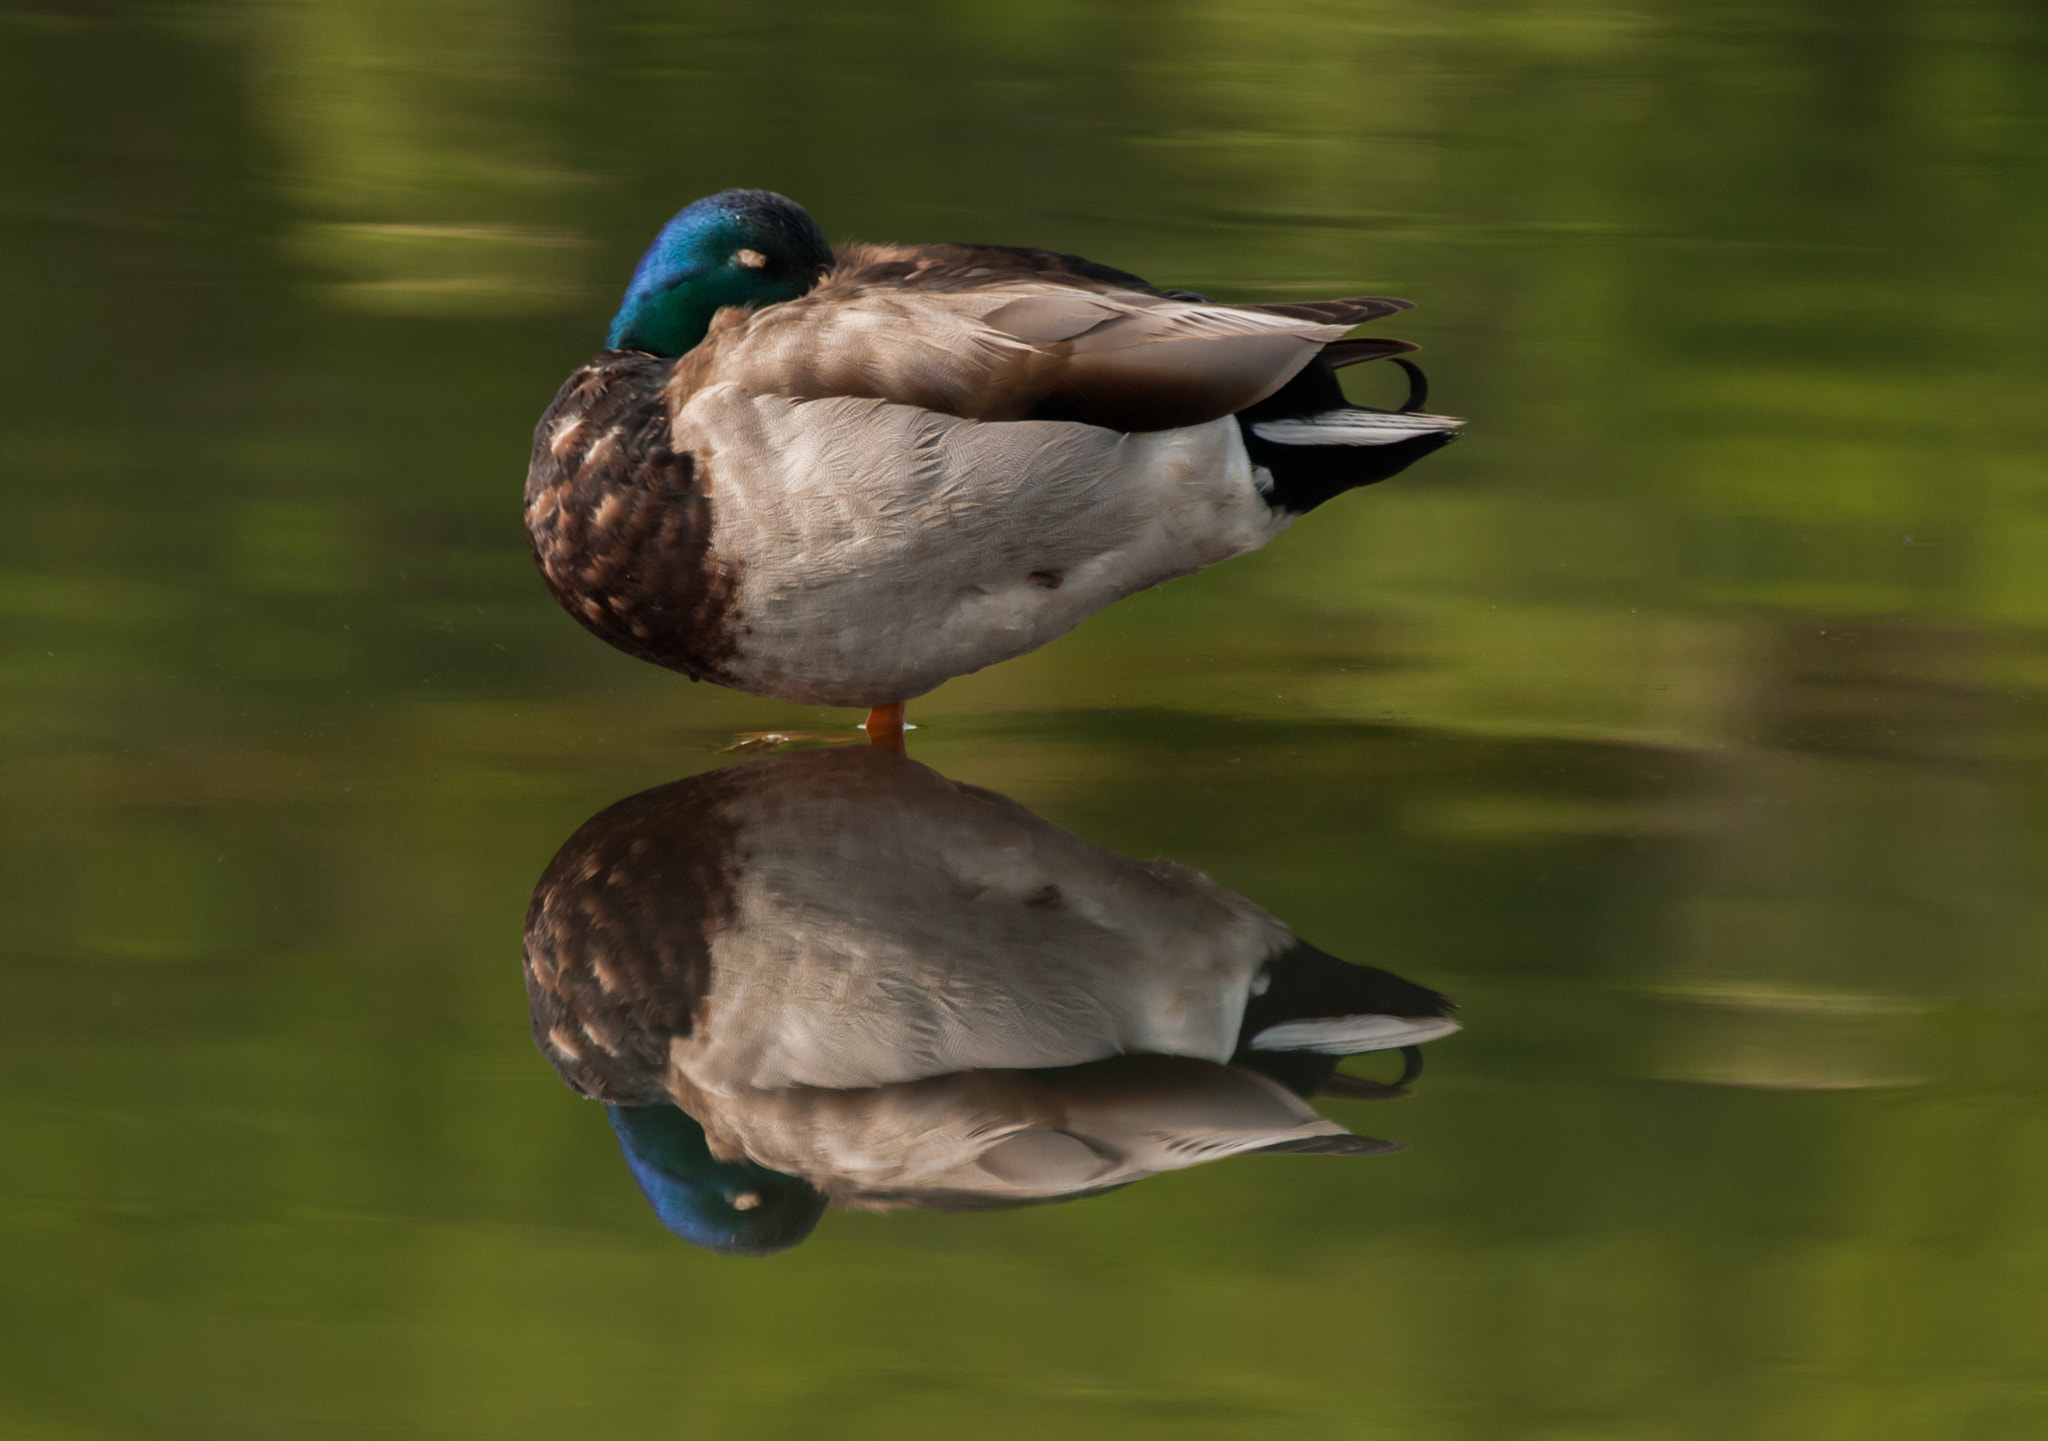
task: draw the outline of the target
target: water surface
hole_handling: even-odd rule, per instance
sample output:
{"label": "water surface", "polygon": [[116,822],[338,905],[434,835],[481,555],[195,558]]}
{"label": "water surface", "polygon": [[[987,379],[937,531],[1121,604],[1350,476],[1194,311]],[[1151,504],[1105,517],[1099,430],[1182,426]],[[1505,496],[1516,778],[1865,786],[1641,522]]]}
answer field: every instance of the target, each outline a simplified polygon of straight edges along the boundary
{"label": "water surface", "polygon": [[[2048,1185],[2041,843],[2048,716],[2047,29],[2027,4],[1502,4],[730,5],[342,4],[16,5],[0,16],[0,455],[5,461],[0,1047],[0,1417],[15,1436],[948,1434],[2019,1438],[2048,1427]],[[655,1222],[593,1105],[565,1090],[529,1039],[519,940],[534,879],[578,823],[626,795],[730,762],[741,732],[842,729],[857,718],[713,692],[606,651],[556,610],[531,571],[517,506],[532,419],[592,348],[639,248],[682,201],[736,183],[793,194],[836,236],[1042,243],[1224,297],[1403,294],[1441,409],[1472,417],[1467,439],[1394,482],[1321,509],[1264,552],[1124,603],[1035,655],[950,684],[914,708],[913,755],[1118,855],[1196,868],[1324,949],[1452,994],[1463,1021],[1405,1102],[1318,1101],[1339,1124],[1406,1144],[1398,1156],[1240,1156],[1070,1204],[994,1214],[834,1214],[801,1249],[763,1261],[693,1251]]]}

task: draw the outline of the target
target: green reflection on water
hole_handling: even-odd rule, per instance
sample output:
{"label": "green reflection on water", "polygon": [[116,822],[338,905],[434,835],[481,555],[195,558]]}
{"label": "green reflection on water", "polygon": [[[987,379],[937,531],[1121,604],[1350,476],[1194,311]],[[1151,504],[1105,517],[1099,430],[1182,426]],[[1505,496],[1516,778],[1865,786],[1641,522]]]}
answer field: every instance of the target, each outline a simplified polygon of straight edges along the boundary
{"label": "green reflection on water", "polygon": [[[714,1435],[959,1429],[1204,1435],[2020,1437],[2045,1423],[2040,810],[2048,655],[2048,472],[2042,439],[2047,32],[2030,5],[1384,4],[1041,6],[265,5],[16,9],[0,17],[0,443],[10,483],[0,562],[6,936],[0,991],[5,1420],[9,1435],[544,1434],[603,1426]],[[916,709],[918,756],[1117,851],[1197,865],[1329,949],[1451,990],[1469,1025],[1380,1129],[1413,1149],[1374,1167],[1245,1159],[1067,1208],[1004,1216],[839,1217],[800,1253],[756,1267],[687,1252],[647,1217],[596,1112],[561,1091],[526,1041],[517,934],[532,877],[575,823],[615,797],[712,763],[735,731],[852,721],[690,687],[591,643],[531,576],[516,504],[532,418],[595,343],[631,259],[679,202],[735,182],[785,189],[839,235],[1048,243],[1221,295],[1406,294],[1442,407],[1474,418],[1467,440],[1394,484],[1321,510],[1266,552],[1124,604],[1035,656],[949,685]]]}

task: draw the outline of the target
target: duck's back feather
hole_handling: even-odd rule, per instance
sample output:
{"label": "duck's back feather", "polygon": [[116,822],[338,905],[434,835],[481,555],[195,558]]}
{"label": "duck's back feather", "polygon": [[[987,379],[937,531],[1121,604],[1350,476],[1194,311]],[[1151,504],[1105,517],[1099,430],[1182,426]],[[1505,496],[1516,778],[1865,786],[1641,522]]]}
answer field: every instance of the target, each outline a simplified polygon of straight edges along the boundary
{"label": "duck's back feather", "polygon": [[831,272],[806,296],[757,311],[721,311],[705,340],[677,368],[671,394],[677,406],[694,390],[723,383],[796,399],[855,397],[887,400],[974,420],[1072,419],[1127,432],[1194,426],[1248,408],[1275,392],[1348,329],[1408,307],[1406,302],[1376,297],[1301,304],[1234,306],[1164,295],[1121,273],[1049,252],[1006,252],[997,247],[924,247],[861,253]]}

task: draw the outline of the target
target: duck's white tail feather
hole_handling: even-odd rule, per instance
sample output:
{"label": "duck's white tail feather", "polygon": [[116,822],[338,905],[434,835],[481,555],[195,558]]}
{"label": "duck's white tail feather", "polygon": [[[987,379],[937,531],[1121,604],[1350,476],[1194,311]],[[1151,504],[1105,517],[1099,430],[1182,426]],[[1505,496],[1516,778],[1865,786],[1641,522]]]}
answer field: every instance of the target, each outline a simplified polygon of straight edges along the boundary
{"label": "duck's white tail feather", "polygon": [[1387,412],[1359,409],[1341,409],[1303,417],[1256,422],[1250,427],[1259,438],[1277,444],[1296,446],[1329,446],[1334,445],[1381,446],[1432,434],[1451,434],[1460,430],[1465,422],[1459,418],[1417,412]]}
{"label": "duck's white tail feather", "polygon": [[1367,1014],[1287,1021],[1268,1027],[1253,1037],[1250,1044],[1253,1050],[1284,1051],[1308,1051],[1331,1055],[1350,1055],[1422,1044],[1459,1031],[1459,1023],[1447,1017],[1407,1017]]}

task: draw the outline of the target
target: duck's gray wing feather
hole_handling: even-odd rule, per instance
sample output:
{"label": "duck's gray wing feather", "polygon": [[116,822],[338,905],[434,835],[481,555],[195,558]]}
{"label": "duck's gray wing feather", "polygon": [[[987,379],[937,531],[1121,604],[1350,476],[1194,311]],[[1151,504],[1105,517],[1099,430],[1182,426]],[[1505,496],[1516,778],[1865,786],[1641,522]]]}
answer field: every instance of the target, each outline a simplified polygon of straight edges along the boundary
{"label": "duck's gray wing feather", "polygon": [[1405,302],[1370,297],[1305,305],[1233,306],[1170,298],[1146,290],[1086,289],[1039,279],[1014,279],[976,289],[927,289],[832,276],[804,297],[758,311],[722,310],[703,343],[677,367],[672,398],[678,406],[697,388],[731,382],[757,394],[813,399],[841,396],[883,399],[970,419],[1019,420],[1036,416],[1073,419],[1122,431],[1148,431],[1195,425],[1246,409],[1276,391],[1351,327],[1405,307]]}

